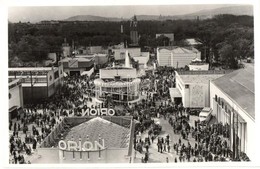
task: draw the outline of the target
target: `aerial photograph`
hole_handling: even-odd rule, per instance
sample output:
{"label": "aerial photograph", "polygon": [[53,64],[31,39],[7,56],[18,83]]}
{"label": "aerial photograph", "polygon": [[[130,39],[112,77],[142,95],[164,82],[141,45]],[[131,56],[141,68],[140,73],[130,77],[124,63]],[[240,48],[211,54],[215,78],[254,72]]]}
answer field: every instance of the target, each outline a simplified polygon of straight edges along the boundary
{"label": "aerial photograph", "polygon": [[243,4],[175,4],[171,5],[65,6],[8,6],[8,46],[8,119],[4,119],[9,130],[8,140],[9,164],[16,166],[20,164],[91,164],[107,163],[111,164],[148,163],[209,163],[230,162],[245,162],[249,164],[258,160],[256,153],[255,93],[254,38],[254,6]]}

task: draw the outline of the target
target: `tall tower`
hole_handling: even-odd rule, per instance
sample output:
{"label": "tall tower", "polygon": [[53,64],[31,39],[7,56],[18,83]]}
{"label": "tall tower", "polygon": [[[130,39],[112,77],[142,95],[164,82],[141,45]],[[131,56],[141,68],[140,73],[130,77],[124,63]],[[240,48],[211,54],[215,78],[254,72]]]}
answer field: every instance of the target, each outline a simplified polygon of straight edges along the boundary
{"label": "tall tower", "polygon": [[137,19],[135,15],[134,16],[130,22],[130,32],[131,46],[138,46],[138,41],[139,41],[138,37],[137,26],[137,22],[138,24]]}

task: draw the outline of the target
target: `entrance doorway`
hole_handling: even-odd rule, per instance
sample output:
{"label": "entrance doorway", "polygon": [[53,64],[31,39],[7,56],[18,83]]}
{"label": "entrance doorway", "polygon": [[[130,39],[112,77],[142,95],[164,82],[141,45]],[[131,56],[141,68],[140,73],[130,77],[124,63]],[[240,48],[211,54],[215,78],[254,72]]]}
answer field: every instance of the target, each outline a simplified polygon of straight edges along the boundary
{"label": "entrance doorway", "polygon": [[70,76],[80,76],[80,71],[70,71]]}

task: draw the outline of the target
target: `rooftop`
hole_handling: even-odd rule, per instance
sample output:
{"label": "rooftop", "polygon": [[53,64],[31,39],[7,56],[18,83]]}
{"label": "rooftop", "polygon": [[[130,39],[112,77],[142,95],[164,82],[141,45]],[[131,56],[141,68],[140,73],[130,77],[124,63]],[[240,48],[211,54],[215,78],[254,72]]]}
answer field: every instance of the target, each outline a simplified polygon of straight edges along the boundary
{"label": "rooftop", "polygon": [[195,39],[186,39],[186,41],[187,41],[189,45],[196,45],[203,44]]}
{"label": "rooftop", "polygon": [[101,69],[104,70],[121,70],[119,69],[123,70],[122,69],[128,70],[132,69],[133,71],[134,68],[125,67],[121,66],[117,66],[113,67],[108,67]]}
{"label": "rooftop", "polygon": [[231,71],[228,71],[197,71],[178,71],[177,73],[180,77],[184,83],[201,83],[208,84],[210,80],[213,80],[222,76],[226,73]]}
{"label": "rooftop", "polygon": [[65,140],[71,140],[71,139],[73,135],[74,140],[78,140],[80,136],[82,140],[83,143],[87,140],[87,136],[88,134],[89,141],[93,142],[98,140],[100,134],[101,138],[105,140],[105,147],[112,148],[128,148],[128,145],[130,141],[130,129],[124,127],[117,124],[104,119],[100,117],[95,117],[95,118],[76,126],[70,129],[65,138]]}
{"label": "rooftop", "polygon": [[62,62],[67,62],[71,60],[77,60],[79,62],[88,62],[92,60],[93,59],[87,58],[88,56],[87,55],[84,57],[78,57],[78,56],[74,58],[65,58],[59,61]]}
{"label": "rooftop", "polygon": [[170,51],[175,54],[187,54],[196,53],[200,52],[196,49],[191,47],[189,48],[174,46],[167,46],[165,47],[159,47],[158,51],[159,49],[159,51],[165,49]]}
{"label": "rooftop", "polygon": [[245,68],[240,69],[214,80],[213,82],[215,85],[229,96],[246,112],[253,118],[255,118],[255,96],[254,75],[254,65],[252,64],[245,64]]}
{"label": "rooftop", "polygon": [[53,69],[55,69],[58,67],[16,67],[14,68],[9,68],[8,71],[49,71]]}

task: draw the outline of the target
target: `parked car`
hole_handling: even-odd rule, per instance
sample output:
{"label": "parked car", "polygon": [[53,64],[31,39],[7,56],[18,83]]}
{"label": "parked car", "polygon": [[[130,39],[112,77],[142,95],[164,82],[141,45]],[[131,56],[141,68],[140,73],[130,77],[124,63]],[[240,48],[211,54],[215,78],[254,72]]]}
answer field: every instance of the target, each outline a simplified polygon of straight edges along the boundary
{"label": "parked car", "polygon": [[199,114],[199,119],[201,123],[203,123],[207,122],[211,119],[212,113],[212,109],[208,107],[204,107],[200,113]]}

